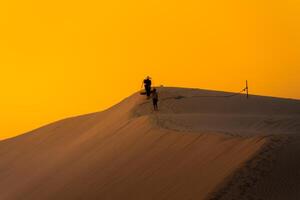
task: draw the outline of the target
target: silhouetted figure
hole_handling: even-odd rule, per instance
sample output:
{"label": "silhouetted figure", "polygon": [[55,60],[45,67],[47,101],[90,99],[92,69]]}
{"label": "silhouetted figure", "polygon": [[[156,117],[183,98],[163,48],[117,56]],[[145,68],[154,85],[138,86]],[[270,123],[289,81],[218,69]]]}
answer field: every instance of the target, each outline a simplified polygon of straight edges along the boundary
{"label": "silhouetted figure", "polygon": [[154,88],[152,92],[152,96],[153,106],[155,111],[158,111],[158,94],[156,89]]}
{"label": "silhouetted figure", "polygon": [[144,78],[144,81],[143,81],[147,97],[149,98],[151,93],[151,83],[152,85],[151,79],[148,75],[145,80]]}

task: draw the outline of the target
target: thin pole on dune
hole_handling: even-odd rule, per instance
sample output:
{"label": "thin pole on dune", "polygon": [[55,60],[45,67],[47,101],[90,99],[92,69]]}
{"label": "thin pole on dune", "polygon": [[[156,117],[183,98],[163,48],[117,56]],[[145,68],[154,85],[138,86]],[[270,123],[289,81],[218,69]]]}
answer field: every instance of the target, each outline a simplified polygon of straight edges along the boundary
{"label": "thin pole on dune", "polygon": [[246,89],[245,87],[247,95],[247,100],[249,98],[249,94],[248,81],[246,79]]}

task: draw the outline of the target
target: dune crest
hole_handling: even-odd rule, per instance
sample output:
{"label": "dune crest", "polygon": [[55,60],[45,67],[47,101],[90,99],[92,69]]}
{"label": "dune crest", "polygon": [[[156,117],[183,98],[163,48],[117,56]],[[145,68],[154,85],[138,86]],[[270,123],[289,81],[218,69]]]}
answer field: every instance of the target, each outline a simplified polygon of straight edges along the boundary
{"label": "dune crest", "polygon": [[[194,96],[207,94],[222,95],[221,92],[191,89],[175,88],[159,88],[160,102],[160,112],[153,112],[149,101],[136,93],[106,111],[67,119],[56,122],[23,135],[0,142],[0,199],[7,200],[27,199],[31,200],[64,199],[146,199],[229,199],[250,191],[259,191],[253,187],[247,187],[242,184],[253,184],[248,180],[244,181],[248,175],[256,179],[255,184],[267,185],[256,173],[264,166],[271,167],[261,160],[270,160],[273,150],[285,145],[281,141],[287,141],[290,135],[296,136],[300,129],[300,102],[295,100],[281,99],[268,97],[252,96],[247,100],[243,95],[230,98],[195,98]],[[262,191],[256,195],[269,196],[272,194]],[[298,155],[295,149],[293,155]],[[277,188],[275,183],[271,188]],[[243,195],[246,199],[251,196]],[[248,167],[253,165],[257,167]]]}

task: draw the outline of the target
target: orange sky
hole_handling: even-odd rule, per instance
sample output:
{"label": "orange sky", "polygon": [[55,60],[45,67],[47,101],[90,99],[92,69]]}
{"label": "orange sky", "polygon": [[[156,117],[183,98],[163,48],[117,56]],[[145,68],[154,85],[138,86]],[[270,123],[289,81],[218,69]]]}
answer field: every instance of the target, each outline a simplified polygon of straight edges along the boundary
{"label": "orange sky", "polygon": [[154,78],[154,83],[173,86],[206,88],[218,90],[237,91],[243,86],[245,79],[249,80],[252,93],[295,98],[300,98],[300,59],[299,55],[300,45],[300,2],[296,0],[279,1],[275,0],[214,0],[210,1],[188,0],[184,1],[168,0],[159,1],[123,0],[100,1],[92,0],[81,1],[75,0],[54,0],[50,1],[26,0],[0,1],[0,63],[1,71],[0,78],[1,90],[0,139],[16,135],[56,120],[70,116],[102,110],[112,105],[140,88],[141,80],[148,74]]}

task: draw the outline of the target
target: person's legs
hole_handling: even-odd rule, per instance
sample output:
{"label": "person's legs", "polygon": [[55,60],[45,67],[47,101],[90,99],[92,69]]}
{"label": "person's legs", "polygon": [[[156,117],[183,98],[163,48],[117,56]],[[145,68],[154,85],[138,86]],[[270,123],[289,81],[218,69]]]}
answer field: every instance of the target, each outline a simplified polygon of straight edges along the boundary
{"label": "person's legs", "polygon": [[145,88],[146,96],[148,96],[148,88],[146,84],[144,87]]}
{"label": "person's legs", "polygon": [[153,105],[153,109],[156,110],[155,99],[152,99]]}
{"label": "person's legs", "polygon": [[153,102],[154,110],[158,110],[158,104],[157,106],[158,100],[157,99],[153,99]]}
{"label": "person's legs", "polygon": [[147,86],[146,92],[148,97],[150,97],[151,91],[151,87],[149,86]]}

